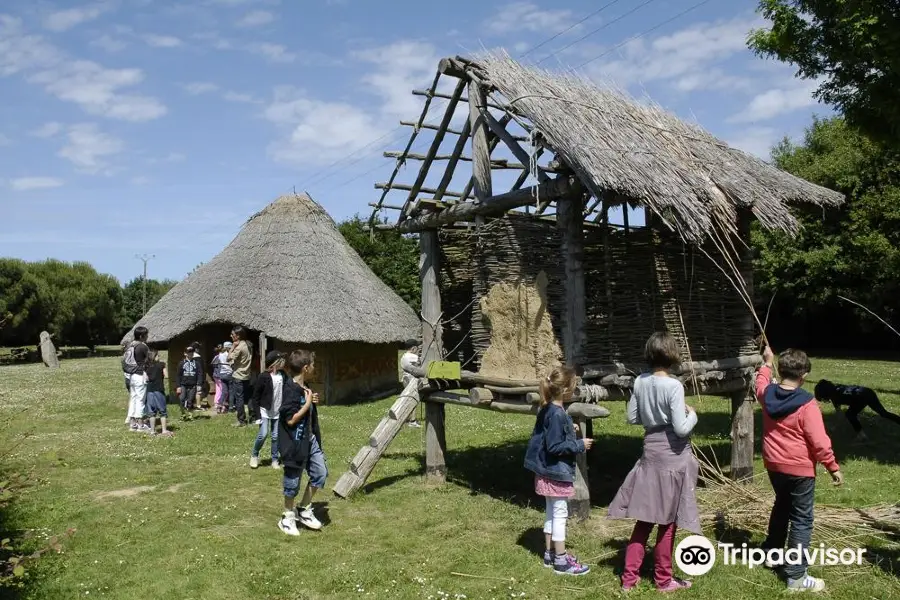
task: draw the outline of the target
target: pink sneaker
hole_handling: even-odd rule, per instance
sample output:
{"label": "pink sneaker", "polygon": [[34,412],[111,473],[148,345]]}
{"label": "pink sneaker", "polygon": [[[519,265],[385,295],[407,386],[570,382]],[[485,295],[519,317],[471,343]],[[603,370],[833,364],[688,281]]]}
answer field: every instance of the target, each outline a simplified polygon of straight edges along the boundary
{"label": "pink sneaker", "polygon": [[661,587],[657,586],[657,591],[665,593],[672,592],[684,589],[688,589],[692,587],[692,582],[688,580],[683,580],[672,578],[669,583],[665,586]]}

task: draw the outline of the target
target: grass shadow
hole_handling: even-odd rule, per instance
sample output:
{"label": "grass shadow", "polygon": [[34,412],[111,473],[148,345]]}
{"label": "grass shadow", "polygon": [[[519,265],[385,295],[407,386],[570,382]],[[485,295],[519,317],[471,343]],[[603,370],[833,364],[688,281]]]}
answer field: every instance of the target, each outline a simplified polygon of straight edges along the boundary
{"label": "grass shadow", "polygon": [[545,536],[543,529],[538,527],[532,527],[522,532],[517,541],[517,545],[537,556],[542,558],[545,548]]}
{"label": "grass shadow", "polygon": [[868,563],[895,578],[900,578],[900,547],[895,546],[891,548],[866,548],[865,559]]}

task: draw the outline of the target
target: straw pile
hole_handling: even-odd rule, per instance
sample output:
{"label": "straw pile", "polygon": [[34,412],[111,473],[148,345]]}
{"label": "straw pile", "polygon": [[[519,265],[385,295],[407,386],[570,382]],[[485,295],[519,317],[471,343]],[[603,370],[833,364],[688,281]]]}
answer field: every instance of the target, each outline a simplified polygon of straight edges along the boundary
{"label": "straw pile", "polygon": [[[774,497],[770,491],[755,482],[737,483],[724,474],[715,460],[711,460],[695,447],[695,453],[701,466],[701,479],[706,486],[697,490],[697,497],[703,524],[734,530],[743,530],[756,534],[765,535]],[[836,547],[846,547],[853,542],[861,546],[875,539],[889,545],[900,545],[900,503],[877,505],[858,509],[817,504],[814,525],[813,541]]]}

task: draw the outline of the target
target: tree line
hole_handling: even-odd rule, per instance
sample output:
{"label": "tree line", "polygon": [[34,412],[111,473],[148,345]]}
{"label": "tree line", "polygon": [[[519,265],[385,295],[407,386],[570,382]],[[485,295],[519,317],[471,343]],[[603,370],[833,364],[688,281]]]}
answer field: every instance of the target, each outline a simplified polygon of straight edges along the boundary
{"label": "tree line", "polygon": [[[90,346],[118,343],[122,336],[142,315],[143,277],[135,278],[123,286],[113,276],[97,272],[90,264],[83,262],[70,263],[53,259],[37,262],[30,262],[3,257],[0,261],[0,346],[23,346],[36,344],[41,331],[49,331],[57,345]],[[175,281],[159,281],[147,279],[147,307],[153,304],[175,285]]]}

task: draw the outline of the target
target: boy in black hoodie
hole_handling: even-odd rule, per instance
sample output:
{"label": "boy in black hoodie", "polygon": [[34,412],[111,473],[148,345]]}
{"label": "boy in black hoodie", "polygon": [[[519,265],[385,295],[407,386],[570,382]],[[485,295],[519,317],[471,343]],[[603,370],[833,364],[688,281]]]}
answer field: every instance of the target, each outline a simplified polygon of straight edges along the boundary
{"label": "boy in black hoodie", "polygon": [[[279,414],[279,428],[278,445],[284,471],[283,481],[284,511],[278,527],[288,535],[299,535],[296,525],[298,521],[309,529],[320,530],[323,524],[315,517],[312,508],[312,500],[317,490],[324,488],[327,472],[326,459],[321,447],[322,441],[317,416],[318,395],[306,386],[306,378],[312,375],[314,368],[314,354],[305,350],[295,350],[286,360],[285,367],[291,378],[284,382],[283,399]],[[299,491],[303,469],[307,472],[309,479],[299,509],[295,509],[295,499]]]}
{"label": "boy in black hoodie", "polygon": [[190,419],[190,411],[193,409],[198,387],[203,377],[203,370],[202,359],[195,357],[195,350],[192,345],[185,348],[184,359],[179,363],[177,375],[177,379],[178,387],[176,391],[179,397],[183,418]]}

